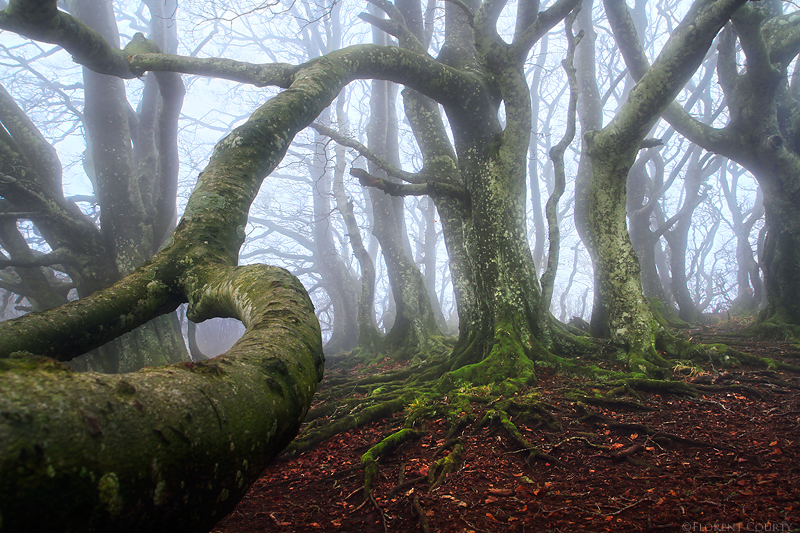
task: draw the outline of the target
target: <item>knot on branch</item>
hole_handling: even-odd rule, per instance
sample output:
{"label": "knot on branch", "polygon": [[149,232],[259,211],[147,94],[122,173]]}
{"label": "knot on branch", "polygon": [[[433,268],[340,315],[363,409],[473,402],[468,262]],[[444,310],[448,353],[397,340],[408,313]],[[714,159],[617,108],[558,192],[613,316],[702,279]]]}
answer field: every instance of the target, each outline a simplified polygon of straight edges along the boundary
{"label": "knot on branch", "polygon": [[779,135],[773,135],[767,138],[767,145],[770,150],[775,151],[783,147],[784,142],[783,138]]}

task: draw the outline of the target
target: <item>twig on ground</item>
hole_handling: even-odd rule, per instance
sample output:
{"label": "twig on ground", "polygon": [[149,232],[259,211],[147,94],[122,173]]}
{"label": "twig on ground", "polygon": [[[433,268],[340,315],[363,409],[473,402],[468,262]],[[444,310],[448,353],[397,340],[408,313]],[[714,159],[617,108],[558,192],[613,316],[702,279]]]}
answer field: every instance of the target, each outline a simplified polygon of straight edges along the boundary
{"label": "twig on ground", "polygon": [[420,525],[425,533],[430,533],[430,530],[428,522],[420,505],[418,495],[414,494],[413,501],[413,507],[419,519]]}
{"label": "twig on ground", "polygon": [[613,517],[627,510],[640,504],[641,503],[647,501],[651,502],[655,501],[649,498],[643,498],[625,507],[614,512],[610,513]]}
{"label": "twig on ground", "polygon": [[367,494],[370,501],[371,501],[375,508],[378,512],[381,518],[383,526],[384,532],[388,533],[388,529],[384,513],[378,504],[371,492]]}

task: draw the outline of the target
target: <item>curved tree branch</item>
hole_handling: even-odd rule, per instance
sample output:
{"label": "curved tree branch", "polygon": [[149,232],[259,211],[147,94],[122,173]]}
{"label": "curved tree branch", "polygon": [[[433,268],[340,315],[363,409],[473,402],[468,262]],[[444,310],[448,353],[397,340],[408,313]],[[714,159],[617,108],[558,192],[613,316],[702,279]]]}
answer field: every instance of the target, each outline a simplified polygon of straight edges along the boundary
{"label": "curved tree branch", "polygon": [[421,183],[424,178],[418,174],[410,173],[396,167],[376,154],[361,143],[319,123],[311,123],[310,127],[335,141],[339,144],[356,150],[359,154],[374,164],[389,175],[407,182],[417,184]]}
{"label": "curved tree branch", "polygon": [[72,54],[75,61],[99,73],[111,75],[126,79],[133,78],[141,74],[132,69],[126,58],[126,53],[110,45],[99,33],[68,13],[60,11],[57,7],[57,0],[11,0],[8,5],[0,14],[0,29],[11,31],[35,40],[57,44]]}
{"label": "curved tree branch", "polygon": [[[262,471],[297,432],[322,373],[321,344],[312,306],[301,285],[283,270],[262,266],[202,269],[206,283],[203,292],[207,305],[243,319],[248,331],[223,358],[119,375],[106,375],[90,372],[77,374],[46,360],[0,360],[0,410],[18,417],[3,417],[0,423],[4,444],[0,457],[0,499],[3,503],[3,526],[9,530],[134,531],[184,532],[207,530],[231,509]],[[41,417],[49,421],[46,426],[27,422]],[[119,461],[119,450],[124,450],[125,461]]]}

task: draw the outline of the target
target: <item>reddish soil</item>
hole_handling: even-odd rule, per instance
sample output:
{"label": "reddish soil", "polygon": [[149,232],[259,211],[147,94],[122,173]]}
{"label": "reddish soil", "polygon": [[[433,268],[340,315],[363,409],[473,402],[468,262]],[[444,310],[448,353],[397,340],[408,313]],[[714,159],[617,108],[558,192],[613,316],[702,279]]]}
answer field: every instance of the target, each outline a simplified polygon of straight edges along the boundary
{"label": "reddish soil", "polygon": [[[405,532],[424,531],[441,532],[709,531],[799,531],[800,523],[800,375],[738,367],[719,381],[730,390],[705,393],[700,398],[641,393],[642,401],[651,411],[589,405],[591,411],[603,416],[586,418],[575,403],[561,396],[568,389],[581,388],[591,393],[595,386],[572,376],[542,375],[537,387],[541,400],[550,404],[565,430],[561,433],[517,424],[525,438],[562,463],[558,465],[539,460],[526,464],[526,454],[501,427],[486,427],[472,434],[469,426],[460,437],[464,450],[461,466],[441,486],[430,492],[425,479],[396,493],[388,492],[403,479],[409,480],[426,475],[447,430],[445,420],[429,420],[424,437],[404,444],[381,464],[373,500],[364,498],[364,472],[359,466],[362,453],[401,426],[403,414],[336,436],[294,459],[276,461],[260,478],[237,508],[214,529],[213,533],[268,532]],[[738,349],[798,364],[797,353],[787,345],[728,338]],[[658,433],[616,426],[608,421],[644,425]],[[474,403],[478,421],[487,406]],[[615,457],[622,451],[633,452],[628,458]],[[705,375],[709,380],[719,375],[712,371]]]}

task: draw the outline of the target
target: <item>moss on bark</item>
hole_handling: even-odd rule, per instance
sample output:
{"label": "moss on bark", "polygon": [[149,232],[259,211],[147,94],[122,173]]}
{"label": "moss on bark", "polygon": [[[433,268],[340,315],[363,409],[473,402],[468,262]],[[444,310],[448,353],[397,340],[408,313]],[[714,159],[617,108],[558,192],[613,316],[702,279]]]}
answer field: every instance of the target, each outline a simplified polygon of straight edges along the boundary
{"label": "moss on bark", "polygon": [[5,359],[0,370],[0,386],[5,393],[0,398],[0,439],[4,444],[0,456],[0,511],[4,528],[15,531],[194,531],[210,527],[233,507],[266,465],[292,438],[304,417],[322,370],[321,337],[305,290],[284,271],[266,267],[245,267],[226,270],[214,280],[218,290],[212,291],[221,307],[237,311],[249,329],[225,357],[201,363],[186,363],[121,375],[74,373],[49,359]]}

